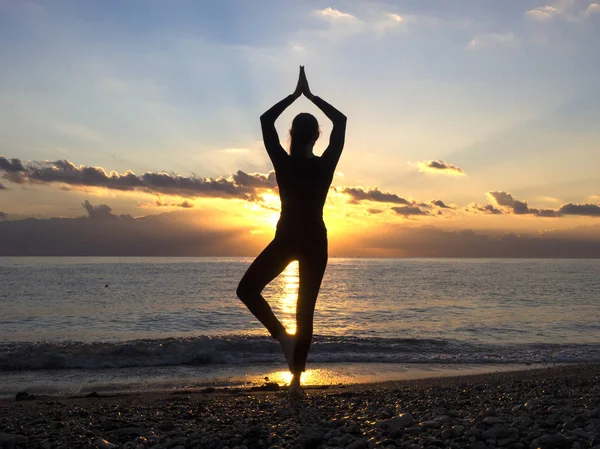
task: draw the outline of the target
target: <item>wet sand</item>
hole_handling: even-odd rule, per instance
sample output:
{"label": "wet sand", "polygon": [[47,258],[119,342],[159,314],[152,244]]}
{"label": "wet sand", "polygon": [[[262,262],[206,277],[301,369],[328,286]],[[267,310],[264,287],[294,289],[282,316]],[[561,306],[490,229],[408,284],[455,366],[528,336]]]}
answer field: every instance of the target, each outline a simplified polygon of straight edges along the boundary
{"label": "wet sand", "polygon": [[306,398],[291,399],[284,389],[271,384],[264,389],[214,389],[153,392],[116,396],[58,398],[44,397],[0,400],[0,448],[76,448],[80,447],[165,448],[185,449],[194,448],[234,449],[269,448],[323,448],[344,447],[353,449],[370,448],[468,448],[483,449],[487,447],[528,448],[600,448],[600,364],[586,364],[522,371],[380,383],[314,387],[308,388]]}

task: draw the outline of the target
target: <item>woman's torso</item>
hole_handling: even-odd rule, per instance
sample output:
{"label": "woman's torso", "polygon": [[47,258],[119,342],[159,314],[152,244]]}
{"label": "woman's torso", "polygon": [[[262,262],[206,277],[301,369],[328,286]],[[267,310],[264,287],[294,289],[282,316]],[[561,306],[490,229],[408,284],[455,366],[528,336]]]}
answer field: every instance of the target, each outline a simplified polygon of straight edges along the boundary
{"label": "woman's torso", "polygon": [[320,157],[315,157],[304,159],[289,156],[276,170],[276,174],[281,202],[281,214],[277,229],[288,227],[301,228],[306,231],[317,228],[325,228],[323,220],[323,209],[333,176],[333,172],[325,165]]}

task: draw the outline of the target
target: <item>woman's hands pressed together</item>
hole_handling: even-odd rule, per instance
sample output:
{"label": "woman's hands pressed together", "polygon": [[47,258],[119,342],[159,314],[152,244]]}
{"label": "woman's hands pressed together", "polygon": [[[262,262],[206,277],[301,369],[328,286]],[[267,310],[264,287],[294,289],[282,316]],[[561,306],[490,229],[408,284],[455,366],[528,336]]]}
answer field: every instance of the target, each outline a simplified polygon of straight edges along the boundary
{"label": "woman's hands pressed together", "polygon": [[304,66],[300,66],[300,69],[298,81],[296,88],[292,95],[297,98],[303,94],[310,100],[311,100],[315,97],[311,92],[306,76]]}

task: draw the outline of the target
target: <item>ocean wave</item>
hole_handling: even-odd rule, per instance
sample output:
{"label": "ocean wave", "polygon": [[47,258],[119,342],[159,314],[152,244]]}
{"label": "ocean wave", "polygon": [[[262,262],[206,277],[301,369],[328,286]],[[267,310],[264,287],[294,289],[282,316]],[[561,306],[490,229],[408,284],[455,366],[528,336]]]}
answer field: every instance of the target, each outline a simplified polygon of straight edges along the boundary
{"label": "ocean wave", "polygon": [[[0,371],[71,369],[93,369],[190,365],[271,363],[283,361],[283,357],[278,343],[270,338],[257,336],[236,335],[232,336],[202,336],[190,338],[145,339],[122,342],[64,342],[8,343],[0,344]],[[315,336],[308,360],[321,363],[441,363],[473,364],[550,363],[600,362],[600,345],[586,344],[528,344],[510,345],[474,344],[455,340],[433,339],[401,339]]]}

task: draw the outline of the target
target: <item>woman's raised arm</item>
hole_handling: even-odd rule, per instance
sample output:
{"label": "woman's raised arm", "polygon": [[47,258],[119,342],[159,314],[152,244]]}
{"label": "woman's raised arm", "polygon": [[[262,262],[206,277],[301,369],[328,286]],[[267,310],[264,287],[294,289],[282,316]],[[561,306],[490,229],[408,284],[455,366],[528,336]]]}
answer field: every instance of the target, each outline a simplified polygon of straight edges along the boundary
{"label": "woman's raised arm", "polygon": [[335,169],[340,157],[344,146],[347,117],[334,107],[321,98],[312,94],[309,87],[304,71],[303,66],[301,69],[301,79],[303,94],[317,106],[333,123],[333,128],[330,137],[329,145],[323,154],[322,159],[326,161],[331,166],[332,170]]}
{"label": "woman's raised arm", "polygon": [[266,150],[274,166],[281,160],[287,156],[287,152],[283,148],[280,143],[277,131],[276,132],[275,123],[276,119],[282,114],[284,110],[294,102],[302,93],[300,78],[299,79],[296,89],[293,94],[289,95],[277,103],[264,113],[261,115],[260,119],[263,138]]}

